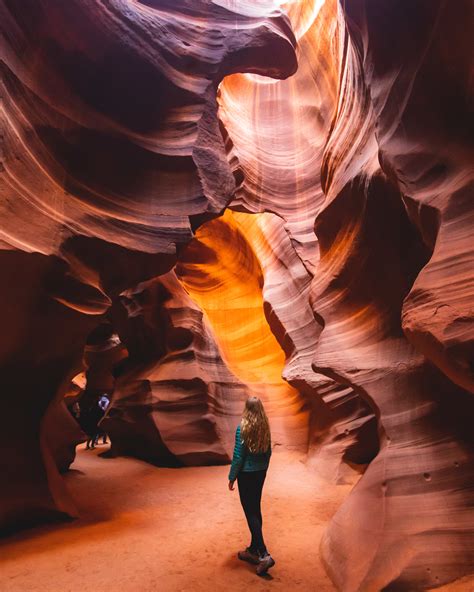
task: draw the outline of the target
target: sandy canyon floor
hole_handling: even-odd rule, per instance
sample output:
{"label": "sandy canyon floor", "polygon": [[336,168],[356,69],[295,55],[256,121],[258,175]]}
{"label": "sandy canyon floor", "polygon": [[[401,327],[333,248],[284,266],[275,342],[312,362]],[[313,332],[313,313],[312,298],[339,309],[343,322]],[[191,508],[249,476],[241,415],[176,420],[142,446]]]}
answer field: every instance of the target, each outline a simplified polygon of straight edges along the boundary
{"label": "sandy canyon floor", "polygon": [[[319,544],[323,529],[352,486],[321,483],[314,471],[305,465],[303,456],[294,452],[279,451],[273,455],[264,490],[263,502],[264,532],[267,545],[277,563],[265,580],[255,575],[253,567],[238,560],[235,553],[248,544],[248,533],[236,490],[230,493],[227,488],[228,466],[175,469],[158,468],[137,460],[127,458],[107,459],[98,456],[108,447],[102,446],[87,452],[81,444],[71,472],[65,478],[83,517],[75,521],[32,529],[4,539],[0,543],[0,592],[90,592],[103,590],[125,592],[283,591],[302,590],[324,592],[335,591],[318,558]],[[474,592],[474,578],[468,578],[437,590],[445,592]]]}

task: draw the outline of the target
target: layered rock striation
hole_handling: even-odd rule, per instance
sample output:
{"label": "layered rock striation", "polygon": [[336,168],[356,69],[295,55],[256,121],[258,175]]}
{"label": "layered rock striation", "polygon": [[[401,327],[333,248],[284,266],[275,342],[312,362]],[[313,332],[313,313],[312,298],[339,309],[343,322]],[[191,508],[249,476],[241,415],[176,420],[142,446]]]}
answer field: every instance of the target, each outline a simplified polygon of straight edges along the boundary
{"label": "layered rock striation", "polygon": [[[327,145],[323,181],[327,200],[315,223],[322,255],[312,286],[312,305],[325,322],[312,362],[315,370],[357,390],[377,416],[381,450],[335,516],[322,543],[323,558],[334,583],[341,590],[420,589],[437,586],[473,570],[472,481],[473,441],[471,427],[474,407],[469,389],[470,309],[472,305],[472,242],[467,238],[473,227],[465,198],[471,185],[472,168],[468,163],[469,146],[461,122],[470,115],[467,58],[450,53],[459,32],[446,3],[416,3],[409,19],[400,4],[368,2],[344,3],[341,14],[347,27],[343,56],[339,107]],[[458,8],[466,19],[473,9],[461,2]]]}
{"label": "layered rock striation", "polygon": [[227,161],[216,112],[216,88],[225,75],[243,71],[279,77],[289,76],[296,68],[295,39],[285,15],[271,10],[253,17],[209,1],[151,2],[108,1],[103,3],[23,0],[16,2],[0,2],[2,107],[1,114],[2,155],[0,188],[2,271],[5,281],[1,297],[3,330],[0,382],[10,416],[4,416],[3,444],[2,463],[2,473],[10,475],[8,487],[2,490],[1,525],[36,519],[59,510],[71,515],[75,512],[61,483],[40,425],[49,403],[60,399],[81,367],[84,343],[122,291],[170,270],[175,262],[177,248],[192,239],[192,227],[222,211],[233,196],[235,180]]}
{"label": "layered rock striation", "polygon": [[472,571],[474,563],[473,480],[473,347],[474,257],[472,235],[473,146],[467,123],[472,120],[471,51],[465,23],[472,22],[472,3],[416,0],[408,6],[394,0],[303,0],[299,2],[228,0],[58,1],[0,1],[2,92],[2,129],[0,261],[4,281],[1,299],[0,385],[8,412],[2,416],[2,472],[11,476],[1,494],[1,526],[75,512],[59,475],[73,460],[74,446],[83,437],[61,401],[74,375],[85,369],[88,393],[115,392],[103,425],[112,438],[112,454],[130,454],[161,465],[178,466],[229,462],[234,428],[249,393],[261,395],[270,416],[274,443],[307,449],[311,466],[327,479],[342,480],[348,464],[363,475],[328,527],[322,542],[322,559],[337,589],[346,591],[415,590],[439,586]]}
{"label": "layered rock striation", "polygon": [[116,322],[127,346],[128,356],[115,370],[117,375],[113,400],[100,426],[112,437],[111,455],[127,454],[164,466],[177,466],[228,463],[232,454],[235,425],[249,390],[226,366],[215,343],[214,336],[202,311],[188,295],[172,271],[123,293],[121,299],[128,314],[119,313]]}

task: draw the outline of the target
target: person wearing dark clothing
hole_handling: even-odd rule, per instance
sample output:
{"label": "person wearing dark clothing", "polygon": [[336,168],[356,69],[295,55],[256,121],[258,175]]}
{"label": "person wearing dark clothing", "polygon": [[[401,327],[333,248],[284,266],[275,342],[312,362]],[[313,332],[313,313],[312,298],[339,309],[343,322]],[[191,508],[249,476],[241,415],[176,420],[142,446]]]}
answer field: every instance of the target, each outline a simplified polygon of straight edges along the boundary
{"label": "person wearing dark clothing", "polygon": [[[101,411],[99,422],[103,417],[110,403],[110,401],[106,393],[101,395],[98,401],[98,406]],[[105,431],[98,427],[96,438],[94,443],[97,444],[98,438],[102,436],[103,445],[107,443],[107,435]]]}
{"label": "person wearing dark clothing", "polygon": [[102,408],[100,407],[97,399],[94,396],[92,399],[88,399],[84,404],[84,408],[82,414],[83,419],[82,424],[83,429],[89,437],[86,444],[86,449],[94,449],[99,436],[99,429],[98,424],[104,414]]}
{"label": "person wearing dark clothing", "polygon": [[276,563],[268,552],[263,538],[261,504],[262,491],[266,476],[271,454],[271,440],[269,424],[261,401],[256,397],[250,397],[246,403],[241,423],[236,430],[234,453],[229,475],[229,489],[233,491],[235,479],[237,480],[240,500],[246,517],[251,536],[251,543],[245,550],[238,553],[240,559],[257,565],[257,575],[263,575]]}
{"label": "person wearing dark clothing", "polygon": [[88,440],[86,445],[86,449],[94,449],[97,442],[98,436],[98,423],[104,414],[96,402],[94,402],[88,412],[88,432]]}
{"label": "person wearing dark clothing", "polygon": [[261,511],[261,499],[263,486],[266,475],[266,470],[262,471],[248,472],[241,471],[237,478],[238,487],[240,499],[247,521],[251,535],[251,542],[249,548],[260,555],[267,555],[267,550],[264,541],[262,531],[263,522]]}

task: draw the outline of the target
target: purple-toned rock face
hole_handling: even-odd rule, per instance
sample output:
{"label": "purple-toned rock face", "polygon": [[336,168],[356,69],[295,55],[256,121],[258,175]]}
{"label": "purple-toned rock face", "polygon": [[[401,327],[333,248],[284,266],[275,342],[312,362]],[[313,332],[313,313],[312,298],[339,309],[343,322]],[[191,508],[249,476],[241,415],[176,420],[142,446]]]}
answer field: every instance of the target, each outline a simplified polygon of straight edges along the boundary
{"label": "purple-toned rock face", "polygon": [[354,468],[362,476],[326,528],[320,556],[337,590],[352,592],[430,589],[472,572],[474,563],[473,426],[474,418],[474,243],[472,110],[470,2],[371,0],[305,0],[285,3],[278,0],[153,0],[132,2],[123,0],[2,0],[0,6],[2,88],[0,194],[1,337],[0,342],[0,386],[3,398],[0,469],[12,476],[0,493],[0,525],[11,527],[75,510],[58,474],[72,463],[75,444],[85,437],[64,408],[63,397],[77,372],[86,371],[85,397],[113,391],[112,402],[101,425],[111,435],[111,455],[128,454],[168,467],[229,462],[234,431],[245,397],[256,393],[265,401],[275,444],[307,450],[308,464],[324,478],[339,482]]}

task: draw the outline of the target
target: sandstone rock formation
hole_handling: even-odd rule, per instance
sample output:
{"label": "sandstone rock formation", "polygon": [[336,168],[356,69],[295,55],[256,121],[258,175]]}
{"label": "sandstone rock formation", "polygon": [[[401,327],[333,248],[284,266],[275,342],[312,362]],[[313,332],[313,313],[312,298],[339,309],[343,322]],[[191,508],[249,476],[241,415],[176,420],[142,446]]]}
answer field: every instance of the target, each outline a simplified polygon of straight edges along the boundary
{"label": "sandstone rock formation", "polygon": [[58,510],[74,515],[74,510],[62,485],[39,425],[49,403],[62,397],[72,377],[80,370],[85,341],[121,291],[169,270],[175,262],[177,246],[191,240],[193,227],[204,217],[220,213],[233,196],[235,181],[228,164],[216,114],[216,87],[226,74],[243,71],[279,77],[289,76],[296,68],[293,33],[285,16],[274,11],[258,17],[245,16],[208,1],[148,2],[108,1],[104,3],[23,0],[15,2],[0,2],[2,91],[2,156],[0,189],[2,268],[5,289],[1,291],[3,331],[0,383],[9,415],[2,418],[2,450],[14,450],[14,454],[2,454],[2,473],[11,475],[7,487],[2,489],[0,524],[32,520]]}
{"label": "sandstone rock formation", "polygon": [[[320,179],[323,154],[337,103],[341,22],[337,21],[337,1],[305,2],[289,4],[287,8],[298,43],[298,72],[286,81],[273,81],[260,77],[237,75],[226,78],[220,86],[219,113],[229,137],[227,144],[230,162],[241,180],[230,208],[255,213],[264,211],[275,212],[285,224],[259,223],[267,245],[263,253],[264,297],[268,320],[287,357],[283,375],[288,382],[298,389],[310,409],[307,445],[319,471],[327,477],[337,479],[341,459],[351,448],[354,460],[363,465],[375,455],[379,445],[374,433],[374,414],[354,390],[340,385],[332,379],[314,373],[311,364],[322,324],[309,305],[309,288],[319,257],[319,247],[314,230],[314,220],[325,199]],[[364,432],[371,434],[367,443]]]}
{"label": "sandstone rock formation", "polygon": [[185,291],[173,271],[125,292],[121,297],[129,314],[116,321],[122,329],[129,355],[119,369],[112,403],[101,425],[111,437],[113,454],[128,454],[166,466],[176,466],[202,464],[220,464],[229,462],[233,446],[233,429],[248,393],[247,388],[231,373],[223,362],[202,312]]}
{"label": "sandstone rock formation", "polygon": [[[325,323],[315,354],[313,368],[359,391],[378,416],[381,450],[330,525],[321,549],[330,574],[339,589],[347,590],[414,589],[436,586],[473,569],[473,480],[472,399],[464,389],[470,386],[468,358],[472,340],[472,241],[466,240],[472,228],[465,197],[472,186],[472,167],[468,163],[469,146],[461,122],[469,116],[468,62],[464,56],[457,23],[472,16],[472,7],[461,1],[455,22],[447,4],[416,2],[409,19],[398,2],[379,3],[367,1],[342,6],[348,33],[342,58],[341,98],[326,152],[324,184],[327,200],[315,223],[322,254],[312,287],[312,304]],[[460,42],[460,60],[450,51]],[[444,89],[433,98],[433,87]]]}
{"label": "sandstone rock formation", "polygon": [[74,418],[66,406],[64,400],[59,400],[50,404],[42,420],[41,429],[44,434],[45,443],[45,447],[51,455],[58,470],[61,472],[67,471],[74,460],[76,452],[76,446],[86,441],[86,435],[81,429],[80,425]]}
{"label": "sandstone rock formation", "polygon": [[[180,257],[176,270],[184,286],[206,314],[227,367],[248,387],[251,393],[261,397],[272,420],[272,437],[275,445],[305,447],[308,435],[307,430],[308,401],[282,378],[286,355],[271,329],[281,327],[275,309],[283,315],[290,301],[278,302],[272,293],[277,285],[279,293],[286,280],[289,291],[296,297],[293,306],[301,305],[300,319],[304,320],[310,309],[304,299],[305,287],[309,288],[306,271],[290,246],[288,238],[278,217],[267,214],[253,216],[228,211],[225,215],[204,225],[197,231],[196,236]],[[293,267],[290,273],[284,266],[287,255]],[[306,335],[310,335],[311,321],[306,317]]]}
{"label": "sandstone rock formation", "polygon": [[408,4],[393,0],[302,0],[297,2],[232,0],[4,1],[0,3],[2,90],[2,132],[0,262],[5,287],[0,291],[2,324],[0,384],[5,397],[2,436],[1,470],[12,477],[1,492],[1,525],[41,519],[58,511],[75,515],[56,468],[67,469],[81,436],[61,400],[75,374],[85,369],[88,392],[115,391],[103,425],[112,438],[112,454],[130,454],[168,467],[229,462],[235,426],[245,397],[254,392],[263,398],[271,420],[274,443],[308,449],[308,463],[325,478],[343,481],[347,464],[363,475],[326,530],[320,554],[336,588],[345,592],[432,588],[471,572],[474,564],[473,490],[474,344],[473,154],[468,124],[472,120],[471,37],[466,29],[474,14],[470,1],[416,0]]}
{"label": "sandstone rock formation", "polygon": [[[341,3],[336,16],[340,38],[331,55],[339,65],[339,86],[336,113],[322,144],[326,153],[322,165],[322,187],[326,197],[305,211],[314,219],[318,247],[307,270],[312,273],[311,302],[319,328],[310,345],[316,377],[311,378],[289,358],[284,376],[305,377],[299,384],[333,409],[317,406],[317,421],[311,425],[319,465],[334,453],[349,460],[351,454],[338,435],[357,433],[356,459],[361,462],[375,459],[328,529],[321,552],[336,587],[343,590],[413,589],[435,586],[473,569],[472,472],[473,441],[469,429],[473,416],[472,400],[464,389],[472,390],[472,240],[472,208],[465,197],[472,192],[472,144],[461,123],[470,119],[469,50],[462,39],[459,60],[451,53],[459,23],[444,3],[415,3],[411,19],[397,2],[368,2]],[[288,98],[280,97],[278,88],[268,91],[263,82],[252,91],[246,115],[226,80],[221,91],[223,118],[231,138],[230,156],[242,160],[244,180],[237,192],[237,208],[277,211],[285,220],[292,214],[279,199],[279,191],[291,176],[285,169],[298,170],[302,184],[308,173],[296,149],[279,159],[278,136],[264,127],[266,118],[288,112],[304,98],[309,81]],[[292,226],[286,223],[295,249],[305,258]],[[461,2],[462,22],[472,19],[472,8]],[[333,413],[344,400],[347,406],[345,417]],[[321,67],[320,76],[330,81],[331,67]],[[299,124],[288,126],[291,139],[298,135]],[[444,88],[439,97],[432,94],[437,83]],[[377,421],[379,442],[374,442],[374,417]],[[314,23],[331,5],[327,2]],[[319,180],[312,179],[315,197]],[[300,201],[289,201],[295,210]],[[285,86],[302,75],[300,71]],[[308,50],[300,40],[300,51]]]}

